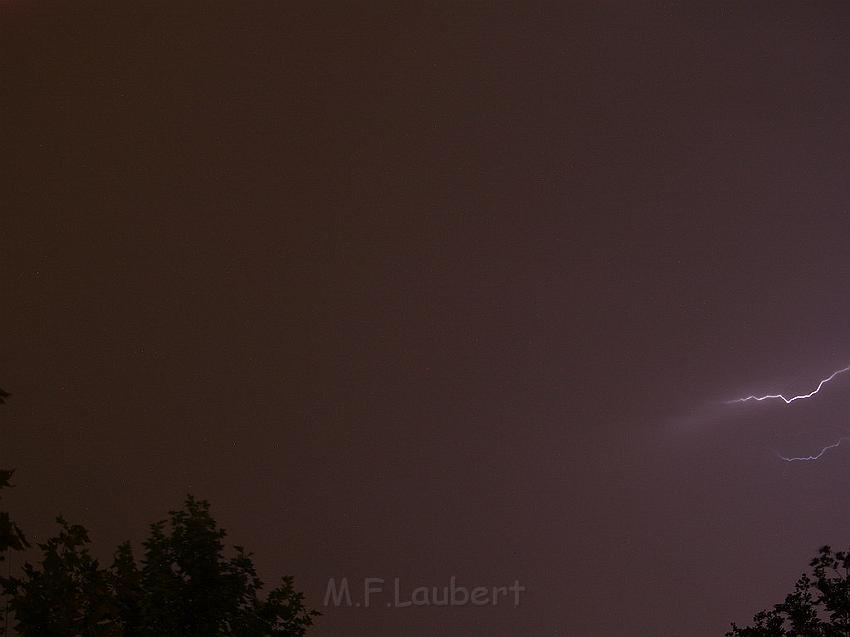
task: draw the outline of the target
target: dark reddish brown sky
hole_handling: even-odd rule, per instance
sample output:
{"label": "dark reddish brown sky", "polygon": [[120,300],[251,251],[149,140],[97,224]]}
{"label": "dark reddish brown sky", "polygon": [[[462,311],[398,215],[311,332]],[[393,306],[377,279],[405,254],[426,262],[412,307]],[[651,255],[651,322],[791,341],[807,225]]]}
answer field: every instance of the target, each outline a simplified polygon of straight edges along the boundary
{"label": "dark reddish brown sky", "polygon": [[850,451],[839,447],[817,463],[784,464],[771,450],[807,455],[849,430],[850,381],[837,379],[817,402],[730,408],[714,401],[756,391],[811,389],[811,382],[850,362],[848,218],[850,14],[846,3],[512,3],[430,3],[419,10],[392,3],[135,3],[18,3],[0,8],[2,123],[0,384],[16,395],[3,412],[0,466],[17,465],[19,488],[8,502],[31,535],[44,537],[56,512],[88,525],[102,547],[133,537],[190,491],[209,500],[233,539],[254,549],[266,578],[290,572],[318,607],[328,578],[401,577],[405,585],[504,585],[518,578],[528,589],[519,608],[326,609],[314,635],[542,635],[599,636],[716,635],[782,596],[819,545],[850,541]]}

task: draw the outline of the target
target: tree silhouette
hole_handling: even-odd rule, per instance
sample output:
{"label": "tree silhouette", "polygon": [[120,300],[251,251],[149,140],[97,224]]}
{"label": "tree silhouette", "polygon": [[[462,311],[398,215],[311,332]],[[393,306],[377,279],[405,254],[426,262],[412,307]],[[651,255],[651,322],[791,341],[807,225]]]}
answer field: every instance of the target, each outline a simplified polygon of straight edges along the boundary
{"label": "tree silhouette", "polygon": [[[21,550],[28,545],[24,535],[20,529],[11,519],[8,512],[0,511],[0,562],[5,561],[5,553],[9,550]],[[11,487],[11,479],[15,470],[5,469],[0,469],[0,490]],[[0,404],[5,404],[5,399],[12,395],[0,388]]]}
{"label": "tree silhouette", "polygon": [[[8,512],[4,511],[0,511],[0,562],[5,561],[5,553],[9,550],[21,550],[28,546],[25,536],[16,523],[12,521]],[[11,479],[14,473],[14,470],[0,469],[0,490],[11,487]]]}
{"label": "tree silhouette", "polygon": [[46,637],[57,637],[67,635],[86,635],[97,636],[118,635],[111,620],[116,614],[105,573],[88,551],[89,538],[86,529],[78,525],[70,525],[61,517],[56,519],[60,526],[59,535],[38,546],[44,556],[37,567],[27,563],[23,566],[23,579],[11,578],[5,582],[7,593],[12,597],[10,605],[15,614],[18,632],[22,635],[42,635]]}
{"label": "tree silhouette", "polygon": [[733,623],[726,637],[850,637],[850,553],[841,551],[833,552],[829,546],[824,546],[810,563],[811,574],[804,573],[797,581],[793,591],[787,595],[784,601],[770,609],[761,611],[754,616],[752,626],[742,628]]}
{"label": "tree silhouette", "polygon": [[[6,560],[6,553],[10,550],[20,551],[29,546],[21,529],[12,521],[8,512],[0,510],[0,564]],[[5,469],[0,469],[0,490],[14,486],[10,483],[15,470]],[[3,623],[0,627],[0,634],[8,633],[9,613],[9,604],[7,599],[4,605],[3,618]],[[5,399],[11,395],[0,387],[0,404],[5,404]],[[6,580],[0,577],[0,586]]]}
{"label": "tree silhouette", "polygon": [[[302,637],[319,613],[304,606],[304,595],[295,589],[292,577],[283,577],[280,585],[261,598],[262,585],[249,554],[241,546],[234,546],[232,557],[225,557],[223,540],[226,534],[211,516],[209,503],[189,495],[182,510],[169,511],[169,519],[152,523],[140,567],[136,563],[129,541],[119,545],[108,568],[102,568],[89,551],[90,539],[86,529],[58,517],[59,534],[38,545],[42,558],[36,565],[25,563],[20,576],[0,577],[0,587],[7,600],[0,636],[8,633],[9,609],[14,613],[17,633],[23,637],[64,637],[71,635],[94,637],[199,637],[224,636],[257,637],[271,635]],[[21,550],[29,546],[23,533],[6,512],[0,512],[0,563],[8,550]],[[0,469],[0,490],[11,486],[12,470]],[[11,395],[0,388],[0,405]]]}
{"label": "tree silhouette", "polygon": [[170,518],[151,525],[140,568],[136,563],[129,543],[121,544],[115,552],[111,566],[103,570],[88,551],[89,538],[85,529],[59,518],[60,533],[38,547],[44,555],[38,565],[25,564],[22,577],[5,580],[5,589],[10,596],[19,634],[23,636],[57,637],[68,635],[142,637],[166,636],[207,637],[221,635],[248,637],[271,635],[302,637],[318,613],[305,607],[303,594],[295,590],[292,578],[284,577],[280,585],[263,598],[258,594],[263,585],[258,577],[250,555],[241,547],[234,547],[234,556],[225,557],[223,539],[226,535],[211,516],[208,502],[188,496],[182,510],[169,512]]}
{"label": "tree silhouette", "polygon": [[302,593],[295,592],[291,578],[287,578],[263,600],[257,595],[263,584],[257,575],[250,555],[240,546],[234,546],[235,555],[227,559],[223,555],[224,530],[218,528],[209,511],[209,503],[188,496],[183,511],[170,511],[170,522],[161,521],[152,525],[149,538],[144,543],[145,552],[142,569],[138,576],[143,623],[152,634],[168,634],[176,628],[184,635],[255,635],[276,634],[298,636],[303,635],[317,613],[304,608]]}

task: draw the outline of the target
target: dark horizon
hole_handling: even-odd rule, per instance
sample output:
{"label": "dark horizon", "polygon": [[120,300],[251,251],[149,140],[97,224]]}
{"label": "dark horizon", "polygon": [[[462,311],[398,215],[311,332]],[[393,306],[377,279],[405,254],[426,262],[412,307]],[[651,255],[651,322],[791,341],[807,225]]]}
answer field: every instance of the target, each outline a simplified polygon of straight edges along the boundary
{"label": "dark horizon", "polygon": [[[843,508],[850,444],[805,461],[849,434],[850,374],[837,376],[811,400],[724,403],[751,394],[801,395],[850,362],[847,285],[850,9],[847,4],[491,3],[366,4],[152,3],[129,5],[14,1],[0,4],[2,175],[0,386],[14,395],[0,410],[0,466],[18,469],[4,505],[35,541],[52,533],[57,513],[88,527],[98,548],[135,540],[188,493],[208,499],[230,542],[249,547],[266,582],[288,573],[322,616],[308,635],[469,635],[718,635],[782,598],[820,545],[850,545],[850,514]],[[434,608],[324,608],[329,579],[399,578],[403,586],[525,586],[520,604]]]}

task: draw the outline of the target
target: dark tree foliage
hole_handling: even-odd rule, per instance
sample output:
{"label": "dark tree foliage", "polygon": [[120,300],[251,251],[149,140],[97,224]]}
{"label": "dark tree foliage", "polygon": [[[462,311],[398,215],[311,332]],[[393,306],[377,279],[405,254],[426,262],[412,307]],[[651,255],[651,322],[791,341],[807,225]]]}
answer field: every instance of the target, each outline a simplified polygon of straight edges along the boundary
{"label": "dark tree foliage", "polygon": [[[43,558],[35,565],[24,563],[20,577],[0,577],[0,587],[8,601],[0,636],[8,632],[9,609],[14,613],[17,633],[23,637],[71,637],[193,637],[226,636],[257,637],[271,635],[302,637],[318,613],[305,607],[303,594],[295,589],[292,577],[287,577],[264,598],[259,595],[263,584],[258,577],[249,553],[237,545],[231,558],[224,555],[224,532],[211,516],[208,503],[188,496],[183,510],[169,512],[170,518],[151,525],[141,564],[137,565],[129,543],[122,543],[114,553],[112,565],[103,569],[88,549],[90,542],[87,529],[58,518],[59,534],[38,546]],[[0,562],[7,550],[22,550],[30,545],[6,512],[0,511]],[[0,468],[0,490],[10,486],[13,471]],[[0,405],[11,395],[0,388]]]}
{"label": "dark tree foliage", "polygon": [[[28,546],[24,535],[20,529],[11,519],[8,512],[0,511],[0,562],[4,561],[6,551],[11,550],[21,550]],[[0,490],[11,487],[11,480],[15,470],[4,469],[0,469]],[[0,404],[5,404],[5,399],[12,395],[0,388]]]}
{"label": "dark tree foliage", "polygon": [[[4,562],[6,550],[21,550],[28,546],[27,542],[23,533],[17,525],[12,521],[8,512],[4,511],[0,511],[0,562]],[[0,469],[0,490],[11,487],[11,480],[14,470]]]}
{"label": "dark tree foliage", "polygon": [[[4,561],[6,551],[11,550],[21,550],[28,546],[24,535],[17,525],[11,521],[8,512],[0,511],[0,562]],[[4,469],[0,469],[0,490],[11,487],[11,479],[15,470]],[[5,399],[12,395],[0,388],[0,404],[5,404]]]}
{"label": "dark tree foliage", "polygon": [[223,540],[225,533],[210,515],[209,504],[189,496],[182,510],[170,512],[170,519],[152,524],[141,563],[137,565],[128,542],[118,546],[109,568],[101,568],[88,551],[89,538],[84,528],[70,525],[60,518],[60,534],[39,546],[44,556],[37,566],[25,564],[22,577],[7,580],[5,584],[17,622],[16,629],[21,636],[59,637],[67,635],[141,637],[207,637],[220,635],[247,637],[274,635],[302,637],[318,613],[305,607],[303,594],[295,590],[292,579],[285,577],[280,585],[263,598],[259,595],[263,584],[258,578],[250,554],[235,546],[233,556],[225,557]]}
{"label": "dark tree foliage", "polygon": [[148,634],[172,634],[175,630],[182,635],[259,635],[276,634],[301,637],[317,613],[305,608],[302,594],[295,591],[291,577],[286,579],[263,600],[258,594],[263,585],[257,575],[250,555],[241,546],[234,547],[235,555],[227,559],[223,555],[224,530],[218,528],[209,511],[209,504],[190,497],[186,500],[184,510],[170,512],[170,523],[159,522],[151,526],[150,536],[144,544],[145,551],[141,570],[136,576],[141,592],[139,610]]}
{"label": "dark tree foliage", "polygon": [[[11,550],[19,551],[29,546],[21,529],[12,521],[8,512],[0,510],[0,564],[6,560],[6,553]],[[0,469],[0,490],[11,487],[11,481],[14,471],[7,469]],[[3,621],[0,627],[0,635],[6,634],[8,630],[9,611],[8,596],[3,605]],[[0,388],[0,404],[5,404],[5,399],[12,395]],[[0,576],[0,590],[7,580]]]}
{"label": "dark tree foliage", "polygon": [[70,525],[61,517],[56,519],[60,527],[59,535],[38,546],[43,556],[38,565],[24,564],[22,578],[12,578],[6,582],[6,589],[11,598],[11,607],[15,614],[18,630],[21,635],[41,635],[45,637],[58,637],[62,635],[86,635],[97,636],[118,635],[111,620],[115,613],[106,575],[86,547],[89,543],[87,530],[78,525]]}
{"label": "dark tree foliage", "polygon": [[824,546],[810,563],[811,573],[802,575],[796,582],[794,590],[788,594],[783,602],[756,614],[753,619],[754,625],[742,628],[733,623],[731,631],[726,633],[727,637],[850,637],[850,553],[841,551],[833,552],[829,546]]}

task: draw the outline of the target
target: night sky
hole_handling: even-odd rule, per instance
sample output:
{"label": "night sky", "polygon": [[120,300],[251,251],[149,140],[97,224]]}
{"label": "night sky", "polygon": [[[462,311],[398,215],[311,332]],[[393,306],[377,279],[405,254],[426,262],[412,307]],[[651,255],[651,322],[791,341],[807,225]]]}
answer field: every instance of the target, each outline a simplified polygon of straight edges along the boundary
{"label": "night sky", "polygon": [[[125,537],[137,541],[189,492],[208,500],[231,541],[250,548],[267,582],[289,573],[319,611],[314,637],[517,635],[603,636],[716,635],[783,597],[820,545],[850,543],[850,441],[811,463],[778,458],[812,455],[850,433],[850,374],[839,375],[811,400],[723,403],[752,393],[808,394],[822,378],[850,363],[850,7],[847,3],[493,2],[360,3],[8,2],[0,4],[0,363],[0,385],[14,395],[0,413],[0,466],[15,466],[17,488],[3,502],[33,540],[46,538],[58,513],[89,527],[101,558]],[[323,608],[328,578],[400,577],[403,588],[446,585],[452,576],[465,586],[522,584],[527,588],[518,607]]]}

